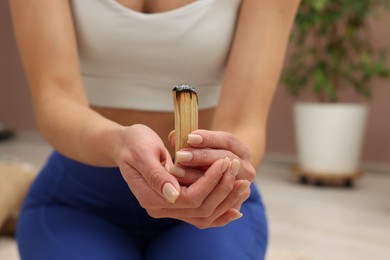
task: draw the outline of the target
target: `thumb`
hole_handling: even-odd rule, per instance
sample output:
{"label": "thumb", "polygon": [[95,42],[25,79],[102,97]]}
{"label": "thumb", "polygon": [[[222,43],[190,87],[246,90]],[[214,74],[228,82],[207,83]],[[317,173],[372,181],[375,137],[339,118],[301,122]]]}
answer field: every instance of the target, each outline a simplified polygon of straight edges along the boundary
{"label": "thumb", "polygon": [[180,193],[176,188],[171,182],[165,182],[162,189],[162,193],[165,199],[169,202],[173,204],[174,204],[177,199],[178,198]]}
{"label": "thumb", "polygon": [[167,201],[172,204],[176,201],[179,196],[180,192],[180,186],[176,178],[172,175],[167,170],[157,157],[152,157],[140,164],[144,165],[143,166],[141,171],[144,178],[150,187]]}

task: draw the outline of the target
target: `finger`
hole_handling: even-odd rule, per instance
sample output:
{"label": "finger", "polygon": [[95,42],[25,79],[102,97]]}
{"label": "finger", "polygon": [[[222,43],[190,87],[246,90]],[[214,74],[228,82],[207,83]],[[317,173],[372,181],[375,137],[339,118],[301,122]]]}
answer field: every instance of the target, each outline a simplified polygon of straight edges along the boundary
{"label": "finger", "polygon": [[251,190],[250,187],[240,196],[240,199],[231,207],[234,208],[240,211],[241,209],[242,204],[249,198]]}
{"label": "finger", "polygon": [[[250,182],[241,180],[235,182],[235,187],[229,196],[216,210],[211,216],[207,217],[202,216],[200,217],[193,212],[199,212],[199,210],[194,211],[194,209],[163,209],[153,210],[149,213],[158,218],[164,218],[168,217],[178,219],[184,221],[200,228],[216,227],[223,226],[229,223],[242,217],[243,215],[240,211],[241,206],[244,201],[247,200],[250,195]],[[232,206],[230,205],[235,204]]]}
{"label": "finger", "polygon": [[[205,201],[204,205],[195,212],[190,213],[186,213],[189,214],[187,215],[202,218],[203,225],[211,225],[218,219],[232,209],[240,210],[233,206],[242,201],[246,200],[249,197],[248,188],[251,184],[247,181],[238,180],[234,184],[234,188],[228,195],[225,199],[221,200],[218,205],[213,212],[209,216],[207,215],[208,211],[206,210],[208,206],[208,202],[211,202],[211,200]],[[228,220],[225,216],[224,221]],[[212,199],[215,200],[215,198]]]}
{"label": "finger", "polygon": [[220,227],[225,225],[233,221],[240,219],[243,215],[239,210],[231,208],[232,209],[230,209],[218,218],[215,220],[208,226],[213,227]]}
{"label": "finger", "polygon": [[173,204],[168,202],[158,193],[150,187],[142,175],[138,171],[128,164],[126,164],[121,167],[121,172],[127,182],[129,187],[131,191],[137,199],[142,207],[146,209],[151,208],[159,208],[168,206]]}
{"label": "finger", "polygon": [[185,206],[187,208],[199,208],[210,193],[212,193],[215,188],[219,183],[223,175],[228,170],[230,160],[227,158],[219,160],[209,167],[207,171],[194,183],[188,187],[182,187],[179,199],[176,204]]}
{"label": "finger", "polygon": [[[189,187],[181,186],[180,191],[180,195],[175,203],[171,204],[167,203],[165,204],[158,200],[154,203],[148,200],[148,204],[143,207],[148,209],[148,213],[152,216],[156,218],[161,217],[173,217],[178,218],[182,213],[178,215],[173,216],[171,212],[178,212],[179,209],[186,210],[187,217],[191,209],[196,209],[200,207],[204,200],[214,189],[218,184],[223,174],[227,169],[229,165],[229,160],[227,157],[226,160],[220,160],[216,162],[202,174],[195,183],[191,184]],[[148,196],[147,192],[140,194],[139,195],[139,190],[136,197]],[[172,177],[177,181],[176,178],[169,174]],[[190,212],[193,214],[193,211]]]}
{"label": "finger", "polygon": [[229,157],[227,158],[233,159],[237,168],[235,168],[238,172],[237,179],[246,179],[250,181],[254,181],[256,174],[256,170],[251,163],[247,160],[243,160],[236,155],[230,152],[225,150],[209,149],[198,149],[190,148],[181,150],[176,153],[176,162],[182,167],[202,167],[206,168],[210,166],[213,162],[219,159]]}
{"label": "finger", "polygon": [[[214,220],[218,218],[226,212],[230,208],[234,208],[234,205],[238,203],[240,201],[244,199],[245,200],[248,196],[248,191],[247,191],[250,185],[249,181],[245,181],[239,180],[240,181],[235,181],[234,185],[234,189],[218,204],[218,206],[210,216],[210,220]],[[205,206],[207,206],[207,202],[206,200]]]}
{"label": "finger", "polygon": [[243,214],[237,210],[233,208],[232,208],[227,211],[221,216],[217,219],[215,220],[211,223],[205,222],[203,218],[198,218],[180,217],[176,219],[178,219],[191,224],[195,226],[200,229],[204,229],[214,227],[220,227],[240,218],[244,215]]}
{"label": "finger", "polygon": [[237,186],[234,173],[235,174],[232,170],[231,163],[230,166],[221,179],[219,183],[215,188],[211,194],[206,198],[203,204],[192,213],[193,216],[204,217],[209,217],[210,223],[215,219],[221,215],[233,205],[237,201],[236,196],[237,192],[232,190]]}
{"label": "finger", "polygon": [[199,178],[203,176],[205,170],[186,167],[181,167],[177,165],[172,165],[172,166],[169,170],[170,173],[176,177],[180,184],[180,185],[189,186],[196,182]]}
{"label": "finger", "polygon": [[201,130],[196,130],[191,133],[188,137],[188,142],[192,147],[201,148],[205,148],[222,149],[230,151],[240,157],[244,158],[249,155],[249,148],[242,143],[238,138],[231,134],[227,132],[219,131],[213,131],[203,130],[199,129]]}
{"label": "finger", "polygon": [[165,161],[162,161],[162,165],[163,165],[165,169],[169,171],[172,168],[173,164],[173,160],[168,150],[165,150],[165,159],[166,157]]}
{"label": "finger", "polygon": [[202,218],[193,218],[186,216],[182,216],[175,218],[177,219],[188,223],[200,229],[202,229],[214,227],[221,227],[226,225],[233,221],[234,221],[242,217],[243,215],[240,211],[234,208],[230,208],[221,216],[215,220],[211,223],[210,223]]}
{"label": "finger", "polygon": [[186,148],[176,152],[176,156],[175,159],[178,164],[185,166],[195,166],[208,167],[213,164],[216,160],[223,159],[227,157],[231,159],[241,159],[236,155],[231,152],[231,151],[219,149],[198,149]]}
{"label": "finger", "polygon": [[248,187],[250,186],[250,182],[245,180],[235,180],[235,178],[228,169],[224,174],[219,184],[215,188],[213,192],[206,198],[204,202],[200,207],[194,208],[172,209],[161,209],[160,213],[161,213],[163,217],[169,217],[178,218],[183,217],[201,218],[204,224],[206,223],[210,224],[216,219],[218,218],[235,205],[241,201],[241,203],[249,197]]}
{"label": "finger", "polygon": [[[233,221],[240,219],[243,215],[240,210],[241,208],[242,203],[246,200],[247,200],[250,195],[250,184],[249,182],[247,183],[242,183],[242,184],[238,190],[237,194],[239,197],[238,201],[230,208],[208,225],[210,227],[218,227],[223,226]],[[244,188],[246,190],[242,191],[244,186],[249,188]]]}
{"label": "finger", "polygon": [[134,165],[135,169],[142,174],[145,180],[149,186],[167,201],[173,204],[179,196],[180,192],[180,186],[176,178],[170,174],[166,168],[162,164],[162,162],[167,162],[172,159],[170,159],[169,153],[166,153],[165,149],[160,148],[160,151],[149,154],[144,155],[136,165]]}

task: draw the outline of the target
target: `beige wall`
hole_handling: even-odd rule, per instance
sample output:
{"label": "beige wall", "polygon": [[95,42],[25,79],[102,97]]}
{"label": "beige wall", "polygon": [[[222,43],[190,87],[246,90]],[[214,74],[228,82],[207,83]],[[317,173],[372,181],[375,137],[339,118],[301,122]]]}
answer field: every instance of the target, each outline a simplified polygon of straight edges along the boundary
{"label": "beige wall", "polygon": [[[31,104],[25,78],[22,71],[13,36],[8,8],[8,1],[0,1],[0,121],[5,122],[9,126],[18,130],[36,130],[33,118]],[[366,135],[364,150],[363,159],[367,161],[386,163],[390,163],[390,80],[383,82],[376,82],[374,88],[374,99],[370,102],[371,110]],[[293,125],[291,112],[293,100],[286,95],[283,88],[279,86],[271,110],[268,128],[267,152],[271,154],[293,155],[295,151]],[[390,24],[390,13],[386,18],[384,22],[373,24],[373,37],[376,46],[390,46]],[[347,91],[342,95],[348,100],[360,100],[352,92]],[[311,99],[310,95],[306,95],[304,99]]]}
{"label": "beige wall", "polygon": [[24,76],[18,55],[12,31],[12,26],[9,13],[8,1],[0,1],[0,121],[15,129],[26,130],[35,130],[36,128],[33,118],[31,104],[28,90],[26,80]]}

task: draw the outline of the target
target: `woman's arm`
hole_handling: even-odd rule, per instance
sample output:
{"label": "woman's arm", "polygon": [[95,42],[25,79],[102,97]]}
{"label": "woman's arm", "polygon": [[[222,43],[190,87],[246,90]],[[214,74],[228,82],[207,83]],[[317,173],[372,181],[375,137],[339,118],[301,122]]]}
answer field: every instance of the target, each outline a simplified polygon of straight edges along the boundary
{"label": "woman's arm", "polygon": [[242,4],[232,50],[229,58],[219,105],[214,120],[212,129],[230,132],[241,140],[244,144],[248,146],[251,153],[251,161],[254,167],[258,167],[263,156],[265,145],[265,136],[267,116],[279,78],[291,29],[300,0],[244,0]]}
{"label": "woman's arm", "polygon": [[10,2],[15,32],[25,70],[29,83],[32,96],[36,121],[40,130],[52,146],[62,153],[72,158],[89,164],[106,166],[115,164],[113,152],[120,140],[122,127],[115,123],[104,118],[89,108],[81,80],[76,41],[69,0],[12,0]]}
{"label": "woman's arm", "polygon": [[[11,7],[15,31],[22,59],[30,87],[36,119],[41,132],[55,149],[67,156],[78,161],[97,166],[116,166],[133,169],[132,173],[148,184],[137,188],[146,190],[151,194],[159,195],[170,202],[175,201],[179,195],[180,187],[176,179],[167,173],[166,168],[172,160],[161,139],[150,129],[142,125],[136,125],[125,127],[107,119],[90,109],[83,87],[80,72],[75,34],[69,0],[11,0]],[[123,175],[129,186],[133,185],[127,176],[125,171]]]}

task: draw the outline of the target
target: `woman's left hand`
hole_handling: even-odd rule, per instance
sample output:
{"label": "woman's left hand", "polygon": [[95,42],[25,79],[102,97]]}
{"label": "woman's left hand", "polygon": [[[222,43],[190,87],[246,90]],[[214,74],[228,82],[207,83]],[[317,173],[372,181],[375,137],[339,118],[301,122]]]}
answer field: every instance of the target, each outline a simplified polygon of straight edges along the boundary
{"label": "woman's left hand", "polygon": [[[256,171],[250,160],[251,158],[250,149],[245,145],[235,136],[227,132],[220,131],[198,130],[194,130],[188,137],[188,142],[192,147],[183,149],[177,152],[175,156],[175,161],[180,164],[171,170],[171,173],[179,177],[179,182],[188,182],[189,184],[195,181],[201,173],[193,169],[206,169],[212,165],[216,161],[227,157],[234,162],[231,164],[236,167],[238,172],[236,179],[243,179],[252,182],[256,176]],[[175,140],[175,136],[173,131],[169,136],[169,141],[174,148]]]}

